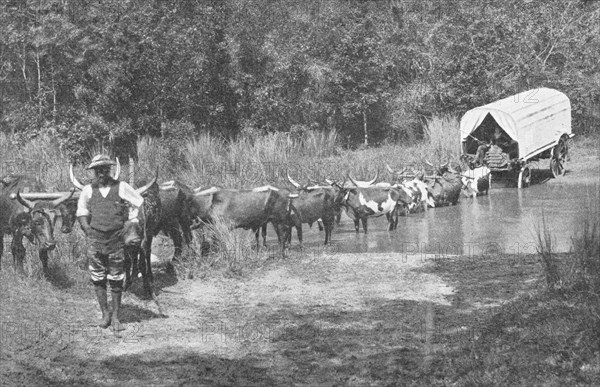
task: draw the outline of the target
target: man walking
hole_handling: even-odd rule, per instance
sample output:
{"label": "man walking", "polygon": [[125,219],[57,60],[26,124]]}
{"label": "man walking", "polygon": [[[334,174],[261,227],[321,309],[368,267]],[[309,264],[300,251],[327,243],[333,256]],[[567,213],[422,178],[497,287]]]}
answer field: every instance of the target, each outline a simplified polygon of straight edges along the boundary
{"label": "man walking", "polygon": [[[126,221],[137,222],[137,213],[139,208],[143,203],[143,198],[127,183],[113,179],[110,175],[111,166],[115,164],[107,155],[96,155],[87,169],[93,169],[96,177],[92,183],[83,187],[79,199],[76,215],[80,225],[88,239],[89,245],[87,253],[89,262],[89,269],[96,296],[102,312],[102,319],[99,326],[106,329],[110,324],[115,331],[123,330],[119,317],[123,287],[124,273],[123,228]],[[109,309],[107,298],[107,280],[110,285],[112,300],[112,314]]]}

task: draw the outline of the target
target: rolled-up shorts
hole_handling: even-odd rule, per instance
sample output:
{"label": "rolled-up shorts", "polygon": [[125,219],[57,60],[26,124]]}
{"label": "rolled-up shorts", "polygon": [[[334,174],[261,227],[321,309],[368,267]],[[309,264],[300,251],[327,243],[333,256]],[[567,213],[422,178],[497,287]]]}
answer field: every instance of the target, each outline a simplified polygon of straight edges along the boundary
{"label": "rolled-up shorts", "polygon": [[[122,243],[120,241],[120,236],[113,234],[112,238],[105,235],[100,239],[95,238],[99,232],[96,232],[91,235],[90,242],[87,253],[88,257],[88,267],[92,282],[102,281],[106,279],[114,281],[121,281],[125,279],[124,264],[124,255]],[[103,239],[103,243],[98,241]]]}

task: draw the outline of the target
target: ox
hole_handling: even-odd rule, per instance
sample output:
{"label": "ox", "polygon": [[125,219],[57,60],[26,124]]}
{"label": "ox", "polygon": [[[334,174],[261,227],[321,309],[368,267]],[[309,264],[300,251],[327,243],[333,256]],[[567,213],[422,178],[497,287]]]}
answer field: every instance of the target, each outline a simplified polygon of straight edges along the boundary
{"label": "ox", "polygon": [[285,250],[285,245],[292,222],[292,214],[293,210],[292,199],[298,196],[271,186],[266,186],[248,190],[223,189],[215,187],[195,193],[195,197],[202,201],[205,207],[200,220],[204,222],[214,223],[217,219],[222,219],[229,223],[230,228],[252,229],[256,236],[257,248],[259,243],[258,236],[258,230],[264,225],[271,222],[276,231],[282,252]]}
{"label": "ox", "polygon": [[[324,179],[329,186],[334,187],[336,195],[339,190],[346,190],[357,187],[362,188],[373,186],[378,186],[383,188],[391,186],[387,183],[381,183],[375,184],[375,181],[378,179],[379,173],[377,170],[375,177],[368,181],[363,181],[357,180],[349,174],[351,178],[350,182],[345,179],[341,186],[332,180],[328,179]],[[336,209],[335,224],[339,225],[341,220],[341,215],[344,210],[350,219],[357,222],[357,220],[352,211],[348,211],[348,207],[343,203]]]}
{"label": "ox", "polygon": [[[22,241],[24,235],[31,243],[37,242],[39,249],[39,256],[45,274],[48,269],[48,252],[55,248],[54,229],[57,218],[56,209],[72,196],[73,192],[64,193],[61,197],[51,201],[43,200],[33,202],[22,197],[19,192],[26,189],[39,192],[44,191],[41,183],[35,179],[25,175],[9,175],[2,179],[0,185],[0,261],[2,255],[4,234],[12,234],[11,250],[15,267],[22,272],[25,255],[25,248]],[[16,202],[10,199],[16,199]]]}
{"label": "ox", "polygon": [[348,215],[353,219],[356,232],[359,232],[359,221],[362,222],[364,232],[367,233],[367,217],[377,217],[382,215],[386,215],[388,222],[388,231],[394,230],[397,226],[398,219],[396,212],[396,206],[400,203],[404,206],[408,205],[412,200],[404,191],[393,187],[359,187],[355,188],[349,188],[344,198],[344,202],[346,206]]}
{"label": "ox", "polygon": [[308,223],[310,228],[314,222],[318,222],[320,230],[325,229],[325,240],[324,244],[331,243],[331,236],[333,229],[335,220],[344,199],[345,193],[344,188],[337,189],[331,186],[315,186],[301,185],[295,181],[287,174],[288,181],[297,188],[298,198],[294,200],[294,206],[297,217],[296,223],[300,223],[296,227],[300,244],[302,244],[302,234],[301,223]]}
{"label": "ox", "polygon": [[430,194],[436,207],[446,206],[451,204],[455,205],[458,203],[463,184],[458,172],[452,170],[449,166],[449,161],[436,168],[430,163],[426,162],[430,167],[434,168],[434,176],[425,176],[425,181],[428,186],[428,191]]}
{"label": "ox", "polygon": [[124,227],[125,255],[125,269],[126,277],[124,290],[127,290],[132,284],[133,280],[141,273],[143,278],[144,288],[148,294],[154,297],[152,290],[153,277],[151,263],[151,248],[153,237],[157,235],[161,228],[162,209],[159,186],[156,182],[156,176],[151,182],[135,190],[145,199],[138,213],[138,222],[126,222]]}
{"label": "ox", "polygon": [[416,176],[410,180],[406,180],[403,178],[407,168],[401,171],[396,171],[386,164],[386,167],[391,174],[395,176],[397,181],[392,187],[401,188],[411,197],[412,201],[408,208],[409,210],[413,211],[419,208],[425,210],[429,207],[435,207],[435,203],[429,191],[426,183]]}
{"label": "ox", "polygon": [[463,191],[465,196],[474,198],[479,195],[487,194],[490,186],[491,173],[490,169],[486,166],[482,166],[476,168],[467,170],[466,172],[462,173]]}
{"label": "ox", "polygon": [[159,191],[160,200],[162,207],[161,216],[157,223],[161,231],[172,239],[174,247],[174,260],[181,256],[183,241],[188,246],[192,240],[192,221],[194,217],[196,202],[193,195],[194,192],[186,185],[178,181],[170,181],[160,184]]}

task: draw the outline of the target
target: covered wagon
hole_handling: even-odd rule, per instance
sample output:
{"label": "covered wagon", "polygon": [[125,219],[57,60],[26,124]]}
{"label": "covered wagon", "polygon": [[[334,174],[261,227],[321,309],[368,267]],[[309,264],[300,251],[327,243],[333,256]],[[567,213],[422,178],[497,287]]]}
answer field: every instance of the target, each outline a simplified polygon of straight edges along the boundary
{"label": "covered wagon", "polygon": [[559,91],[547,88],[540,88],[526,91],[468,111],[463,116],[460,123],[460,128],[463,158],[473,167],[479,165],[487,165],[491,172],[490,178],[493,180],[500,175],[509,175],[517,179],[517,186],[521,188],[530,185],[532,162],[546,159],[554,177],[563,176],[568,155],[568,140],[573,137],[571,126],[571,105],[567,96]]}

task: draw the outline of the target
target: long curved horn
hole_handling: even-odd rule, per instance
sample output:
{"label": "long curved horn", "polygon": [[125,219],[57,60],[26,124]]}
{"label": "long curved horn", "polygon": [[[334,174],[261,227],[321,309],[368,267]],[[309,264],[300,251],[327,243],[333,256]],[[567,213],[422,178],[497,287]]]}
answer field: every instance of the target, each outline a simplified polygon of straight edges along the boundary
{"label": "long curved horn", "polygon": [[440,164],[440,168],[443,168],[448,166],[449,165],[449,161],[447,161],[447,162],[441,165]]}
{"label": "long curved horn", "polygon": [[20,190],[18,190],[16,194],[16,199],[24,206],[30,209],[32,211],[35,205],[34,203],[28,200],[21,197],[20,194]]}
{"label": "long curved horn", "polygon": [[74,165],[70,164],[70,171],[69,169],[70,174],[70,178],[73,185],[80,190],[83,190],[84,185],[79,182],[75,177],[73,171],[73,166]]}
{"label": "long curved horn", "polygon": [[368,184],[369,186],[374,184],[377,179],[378,179],[379,175],[379,171],[377,169],[375,177],[372,180],[368,181]]}
{"label": "long curved horn", "polygon": [[297,188],[301,188],[301,185],[292,179],[289,174],[289,171],[286,171],[287,178],[289,182]]}
{"label": "long curved horn", "polygon": [[61,197],[52,201],[51,204],[53,208],[57,207],[59,205],[72,197],[75,191],[75,190],[73,187],[70,192],[71,193],[67,193]]}
{"label": "long curved horn", "polygon": [[431,167],[431,168],[435,168],[433,164],[432,164],[427,160],[426,159],[424,163]]}
{"label": "long curved horn", "polygon": [[350,180],[356,187],[360,187],[360,186],[351,175],[349,172],[348,177]]}
{"label": "long curved horn", "polygon": [[325,182],[330,185],[332,185],[336,182],[327,178],[325,178]]}
{"label": "long curved horn", "polygon": [[220,191],[220,188],[213,186],[213,187],[197,192],[194,193],[194,196],[204,196],[216,193],[216,192]]}
{"label": "long curved horn", "polygon": [[395,172],[386,162],[386,167],[388,171],[392,174],[396,174],[396,170]]}
{"label": "long curved horn", "polygon": [[141,195],[149,189],[157,180],[157,175],[155,175],[155,177],[147,184],[141,187],[136,189],[136,192]]}
{"label": "long curved horn", "polygon": [[114,180],[118,180],[120,175],[121,168],[120,163],[118,157],[116,157],[116,164],[115,173],[113,178]]}
{"label": "long curved horn", "polygon": [[415,178],[419,180],[423,180],[424,176],[424,172],[422,171],[416,172],[418,171],[412,170],[414,177]]}

